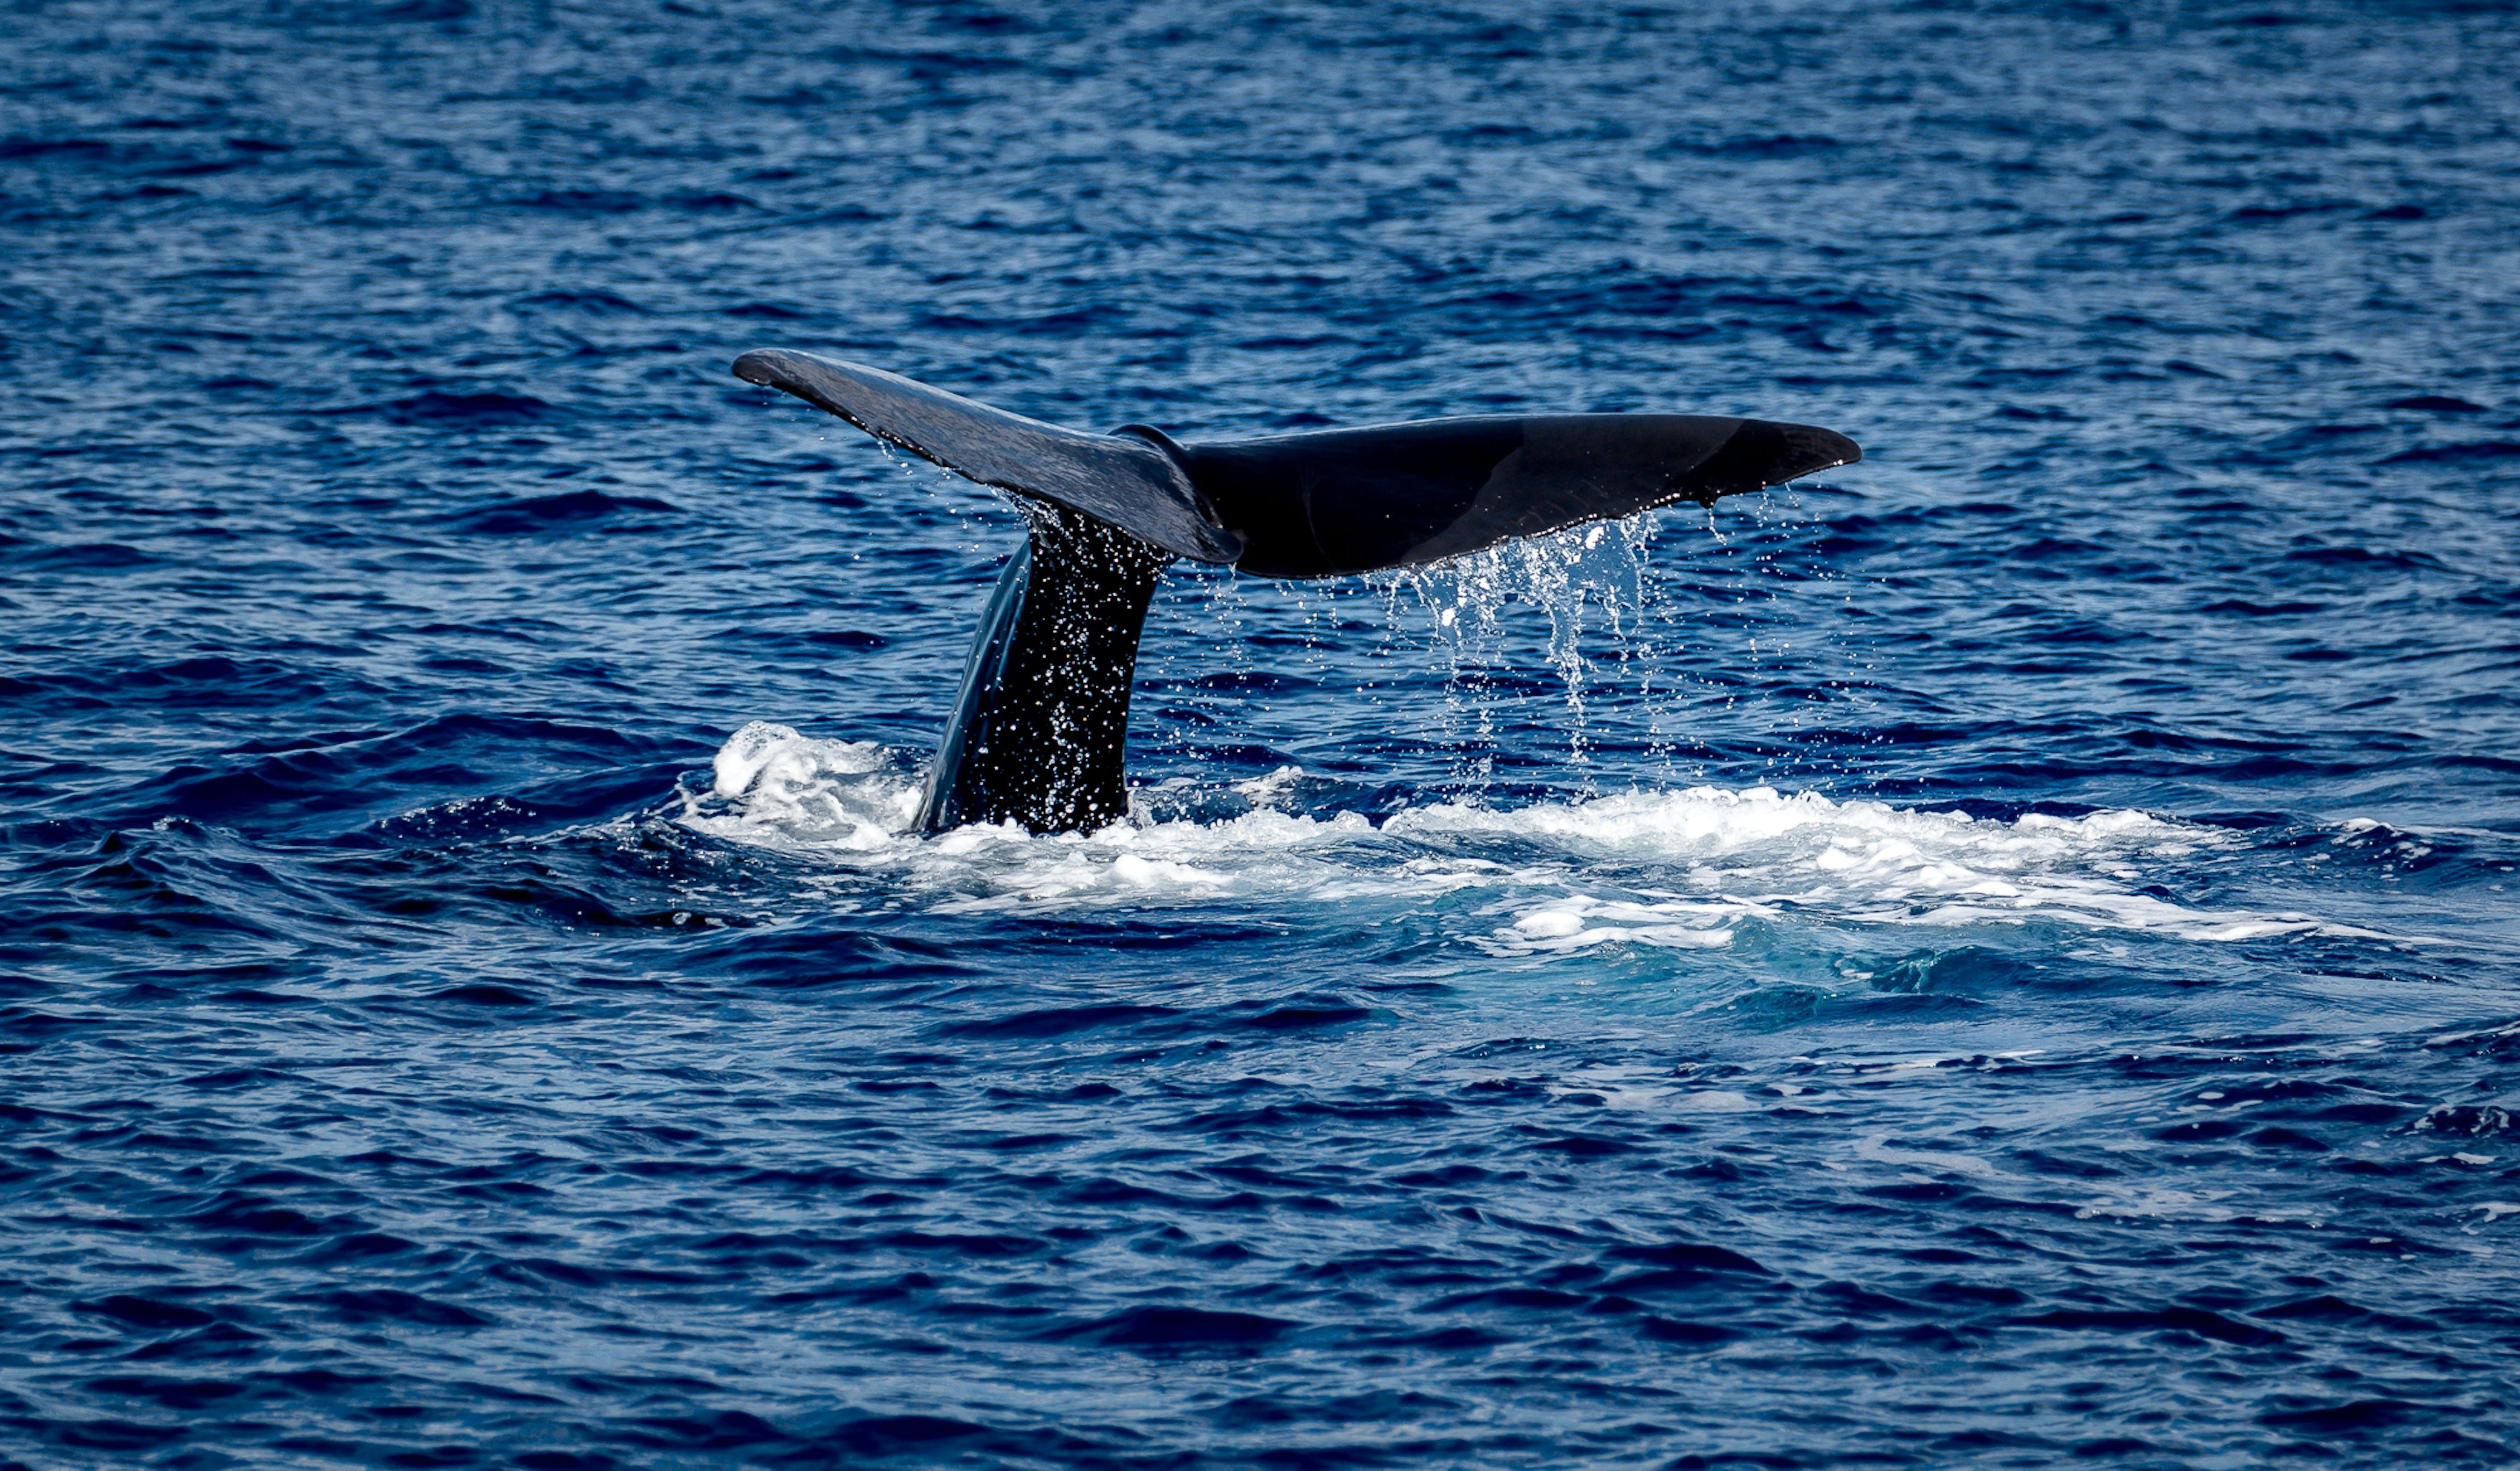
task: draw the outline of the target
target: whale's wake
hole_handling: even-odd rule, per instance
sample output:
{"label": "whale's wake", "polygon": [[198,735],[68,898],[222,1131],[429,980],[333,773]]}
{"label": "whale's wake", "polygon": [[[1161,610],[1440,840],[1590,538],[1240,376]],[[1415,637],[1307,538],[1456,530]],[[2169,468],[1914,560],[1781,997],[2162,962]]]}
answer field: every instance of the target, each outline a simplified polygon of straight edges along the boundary
{"label": "whale's wake", "polygon": [[1204,820],[1167,816],[1141,790],[1133,817],[1089,834],[1030,835],[1012,825],[973,825],[923,838],[915,825],[922,785],[916,766],[874,743],[817,738],[760,721],[738,731],[716,756],[710,788],[685,794],[684,825],[723,841],[812,859],[838,876],[872,880],[887,900],[944,913],[1062,914],[1188,908],[1351,911],[1364,920],[1424,905],[1480,918],[1472,942],[1493,954],[1534,956],[1622,945],[1696,950],[1730,945],[1745,924],[1958,930],[2040,924],[2217,943],[2301,934],[2391,939],[2298,912],[2214,909],[2168,896],[2158,881],[2210,850],[2241,846],[2237,834],[2127,810],[1998,820],[1759,787],[1643,790],[1503,810],[1453,799],[1372,820],[1356,811],[1299,810],[1306,778],[1292,767],[1231,788],[1236,813]]}

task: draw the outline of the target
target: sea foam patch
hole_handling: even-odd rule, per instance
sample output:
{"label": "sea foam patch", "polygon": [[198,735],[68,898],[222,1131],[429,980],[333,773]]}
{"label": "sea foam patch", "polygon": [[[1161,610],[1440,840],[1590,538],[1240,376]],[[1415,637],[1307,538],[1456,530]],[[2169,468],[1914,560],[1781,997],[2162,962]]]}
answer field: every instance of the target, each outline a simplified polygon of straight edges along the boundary
{"label": "sea foam patch", "polygon": [[711,814],[687,818],[696,827],[729,840],[807,850],[870,853],[895,844],[916,816],[917,785],[889,774],[884,751],[878,744],[809,737],[787,726],[755,721],[734,732],[712,760]]}
{"label": "sea foam patch", "polygon": [[1354,913],[1441,903],[1472,925],[1462,938],[1493,955],[1545,957],[1623,946],[1700,951],[1732,944],[1744,924],[1965,927],[2045,923],[2220,943],[2306,933],[2391,939],[2305,914],[2202,909],[2141,889],[2200,850],[2239,843],[2234,834],[2130,811],[1997,820],[1761,787],[1647,790],[1505,810],[1458,800],[1401,811],[1377,824],[1358,813],[1312,816],[1276,805],[1303,776],[1292,768],[1233,787],[1249,810],[1213,821],[1133,819],[1089,834],[1030,835],[1012,825],[970,826],[926,838],[912,831],[921,790],[913,769],[875,743],[826,739],[761,721],[738,730],[715,758],[711,789],[687,796],[684,825],[724,841],[825,859],[835,874],[878,882],[894,902],[943,913],[1055,914],[1102,908],[1347,907]]}

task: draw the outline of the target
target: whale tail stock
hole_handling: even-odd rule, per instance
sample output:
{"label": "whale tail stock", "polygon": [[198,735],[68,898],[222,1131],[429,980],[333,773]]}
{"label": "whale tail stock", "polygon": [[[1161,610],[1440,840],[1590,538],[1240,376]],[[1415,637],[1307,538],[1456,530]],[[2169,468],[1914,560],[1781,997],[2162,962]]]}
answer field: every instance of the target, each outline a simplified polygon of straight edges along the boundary
{"label": "whale tail stock", "polygon": [[1673,504],[1758,490],[1861,459],[1852,439],[1817,426],[1715,417],[1637,414],[1462,418],[1188,445],[1140,424],[1094,435],[1024,418],[889,373],[790,350],[756,350],[736,360],[737,377],[803,398],[886,442],[1014,497],[1029,532],[993,593],[933,765],[918,826],[928,833],[969,823],[1014,822],[1032,831],[1090,830],[1125,816],[1124,731],[1140,630],[1161,569],[1176,557],[1222,564],[1271,577],[1315,578],[1434,562],[1506,541]]}

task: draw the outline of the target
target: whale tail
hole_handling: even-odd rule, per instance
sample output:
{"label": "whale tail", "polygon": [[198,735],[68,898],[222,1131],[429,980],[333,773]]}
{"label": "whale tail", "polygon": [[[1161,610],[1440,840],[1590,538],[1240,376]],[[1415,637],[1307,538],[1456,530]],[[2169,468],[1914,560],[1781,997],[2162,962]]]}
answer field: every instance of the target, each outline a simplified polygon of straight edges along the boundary
{"label": "whale tail", "polygon": [[1160,570],[1176,557],[1229,565],[1269,577],[1314,578],[1422,564],[1585,522],[1765,488],[1862,458],[1851,438],[1815,426],[1705,416],[1576,415],[1463,418],[1185,445],[1142,424],[1095,435],[1013,415],[885,372],[798,352],[762,349],[737,359],[738,377],[797,395],[895,446],[1016,497],[1029,532],[994,592],[939,747],[918,822],[924,833],[971,823],[1012,822],[1032,831],[1090,830],[1126,816],[1124,757],[1128,702],[1141,628]]}

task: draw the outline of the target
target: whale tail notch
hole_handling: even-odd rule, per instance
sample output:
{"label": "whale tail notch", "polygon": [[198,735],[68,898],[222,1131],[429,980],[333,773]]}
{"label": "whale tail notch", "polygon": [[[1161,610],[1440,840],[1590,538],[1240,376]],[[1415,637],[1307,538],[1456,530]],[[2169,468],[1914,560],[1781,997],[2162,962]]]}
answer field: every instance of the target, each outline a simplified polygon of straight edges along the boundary
{"label": "whale tail notch", "polygon": [[1851,438],[1817,426],[1704,416],[1630,414],[1462,418],[1186,445],[1142,424],[1094,435],[1014,415],[880,370],[775,348],[739,357],[736,376],[802,397],[884,441],[1017,498],[1029,534],[995,590],[935,760],[918,825],[926,833],[969,823],[1012,822],[1034,832],[1096,828],[1126,815],[1124,757],[1128,698],[1141,627],[1161,568],[1176,557],[1228,565],[1269,577],[1315,578],[1423,564],[1586,522],[1765,488],[1862,458]]}

